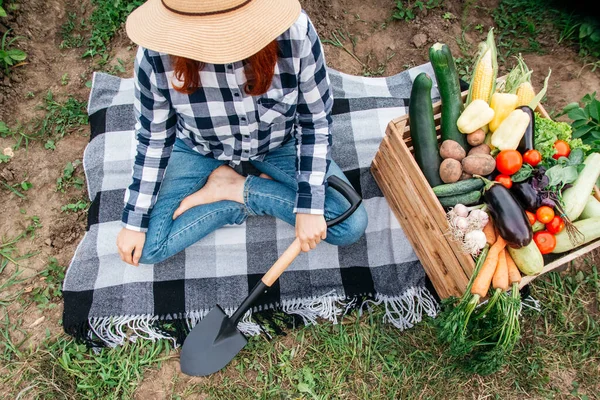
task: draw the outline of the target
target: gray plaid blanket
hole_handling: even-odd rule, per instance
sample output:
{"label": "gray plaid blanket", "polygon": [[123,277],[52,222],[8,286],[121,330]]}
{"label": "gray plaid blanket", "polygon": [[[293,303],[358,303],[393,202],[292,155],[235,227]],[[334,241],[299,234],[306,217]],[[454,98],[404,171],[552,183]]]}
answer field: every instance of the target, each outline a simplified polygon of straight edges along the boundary
{"label": "gray plaid blanket", "polygon": [[[84,153],[83,164],[90,201],[87,230],[70,263],[63,286],[64,306],[63,325],[67,333],[93,346],[116,346],[137,338],[173,340],[176,345],[181,343],[191,328],[217,303],[231,315],[251,289],[294,238],[294,227],[268,216],[250,218],[242,225],[223,227],[170,259],[155,265],[130,266],[120,260],[116,246],[125,189],[129,185],[136,146],[133,109],[133,80],[120,78],[104,73],[95,73],[88,106],[91,136]],[[323,242],[313,251],[301,254],[270,290],[244,318],[238,327],[248,335],[259,334],[270,320],[264,315],[293,316],[293,321],[309,324],[325,321],[335,323],[350,309],[373,303],[382,304],[386,311],[384,319],[401,330],[411,327],[425,315],[436,316],[438,302],[419,261],[372,176],[369,169],[389,121],[406,113],[412,82],[418,73],[425,71],[435,78],[429,63],[386,78],[368,78],[348,75],[334,70],[329,71],[334,93],[332,156],[362,196],[370,220],[365,234],[357,243],[346,247],[336,247]],[[435,87],[431,95],[436,100],[440,97]]]}

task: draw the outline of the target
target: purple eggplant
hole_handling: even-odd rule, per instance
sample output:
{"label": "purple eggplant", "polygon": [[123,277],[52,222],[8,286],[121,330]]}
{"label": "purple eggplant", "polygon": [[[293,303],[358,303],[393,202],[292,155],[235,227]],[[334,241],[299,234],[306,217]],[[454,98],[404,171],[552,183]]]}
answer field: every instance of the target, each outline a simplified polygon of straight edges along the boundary
{"label": "purple eggplant", "polygon": [[529,106],[525,105],[524,106],[516,107],[522,110],[528,114],[530,118],[530,122],[521,140],[517,149],[523,155],[526,151],[534,149],[534,142],[535,122],[535,118],[534,111]]}
{"label": "purple eggplant", "polygon": [[495,184],[492,182],[488,181],[484,190],[484,200],[488,207],[490,214],[499,233],[506,241],[508,245],[514,248],[520,248],[526,246],[532,241],[533,237],[532,227],[523,208],[509,189],[500,184]]}
{"label": "purple eggplant", "polygon": [[529,181],[520,182],[514,183],[510,189],[511,192],[517,200],[521,207],[526,210],[535,213],[537,209],[540,205],[540,201],[539,197],[538,192],[532,185]]}

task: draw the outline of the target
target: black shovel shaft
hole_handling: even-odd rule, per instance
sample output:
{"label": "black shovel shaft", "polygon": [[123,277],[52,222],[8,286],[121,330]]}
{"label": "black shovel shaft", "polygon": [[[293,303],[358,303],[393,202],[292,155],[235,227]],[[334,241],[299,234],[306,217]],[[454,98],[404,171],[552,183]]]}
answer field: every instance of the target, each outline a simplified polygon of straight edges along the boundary
{"label": "black shovel shaft", "polygon": [[249,294],[241,304],[230,318],[235,327],[249,308],[250,309],[252,305],[256,300],[259,297],[269,288],[262,280],[259,280]]}

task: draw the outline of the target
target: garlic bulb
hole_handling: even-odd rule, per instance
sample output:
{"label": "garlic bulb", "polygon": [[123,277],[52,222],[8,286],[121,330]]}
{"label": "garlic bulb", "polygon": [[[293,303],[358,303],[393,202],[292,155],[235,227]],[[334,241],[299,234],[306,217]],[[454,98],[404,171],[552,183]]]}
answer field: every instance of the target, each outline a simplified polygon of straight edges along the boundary
{"label": "garlic bulb", "polygon": [[474,256],[476,256],[486,244],[486,237],[482,230],[471,230],[465,234],[463,240],[462,244],[464,251]]}

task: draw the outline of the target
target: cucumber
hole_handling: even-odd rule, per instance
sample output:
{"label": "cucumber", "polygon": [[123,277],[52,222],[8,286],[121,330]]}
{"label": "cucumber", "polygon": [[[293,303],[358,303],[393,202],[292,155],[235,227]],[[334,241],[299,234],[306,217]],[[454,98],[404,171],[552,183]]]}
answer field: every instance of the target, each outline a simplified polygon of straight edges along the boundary
{"label": "cucumber", "polygon": [[460,82],[453,57],[449,48],[446,44],[437,42],[429,48],[429,59],[433,68],[441,98],[441,135],[442,141],[447,140],[453,140],[457,142],[468,152],[470,145],[468,144],[466,135],[460,132],[457,126],[457,121],[464,108],[460,86]]}
{"label": "cucumber", "polygon": [[431,97],[432,81],[431,77],[425,72],[421,72],[414,80],[409,101],[409,122],[414,151],[414,156],[417,163],[431,187],[437,186],[443,184],[439,174],[440,165],[442,160],[439,151]]}
{"label": "cucumber", "polygon": [[437,197],[440,203],[443,207],[453,207],[458,204],[462,204],[468,206],[478,204],[482,196],[480,189],[468,192],[452,196]]}
{"label": "cucumber", "polygon": [[439,197],[449,196],[453,196],[466,193],[473,191],[478,190],[483,188],[484,184],[483,180],[478,178],[471,178],[467,179],[453,183],[445,184],[440,185],[432,188],[434,193]]}

